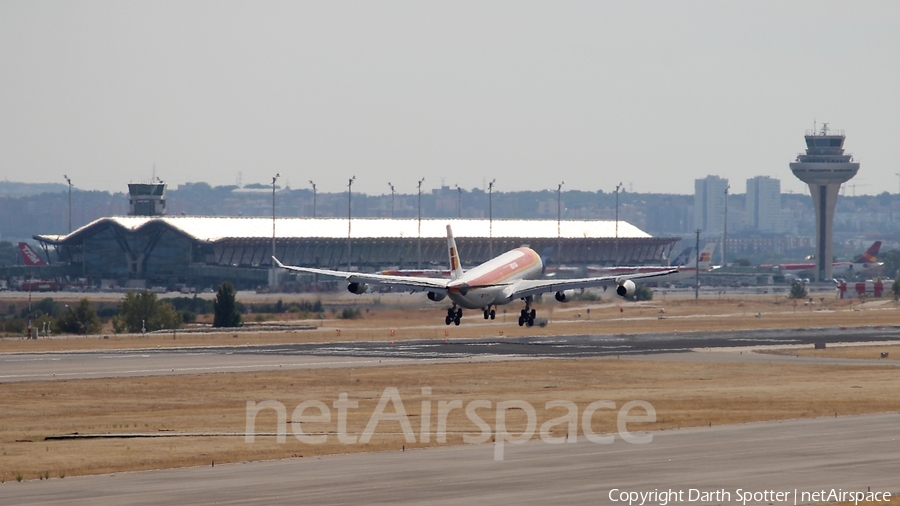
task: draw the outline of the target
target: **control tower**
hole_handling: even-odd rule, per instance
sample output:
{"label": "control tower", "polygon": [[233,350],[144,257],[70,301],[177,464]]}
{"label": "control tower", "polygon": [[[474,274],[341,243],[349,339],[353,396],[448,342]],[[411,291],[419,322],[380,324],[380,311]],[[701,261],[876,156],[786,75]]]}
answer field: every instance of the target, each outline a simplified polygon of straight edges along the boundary
{"label": "control tower", "polygon": [[836,201],[841,185],[857,174],[860,164],[853,161],[852,155],[844,153],[843,145],[846,137],[843,132],[830,132],[825,122],[820,131],[807,131],[805,137],[807,149],[805,154],[799,154],[794,163],[790,163],[790,168],[796,177],[808,184],[813,200],[816,222],[816,247],[815,258],[816,264],[815,281],[832,280],[833,222]]}
{"label": "control tower", "polygon": [[166,214],[166,185],[161,181],[158,183],[140,183],[128,184],[129,192],[130,209],[129,216],[161,216]]}

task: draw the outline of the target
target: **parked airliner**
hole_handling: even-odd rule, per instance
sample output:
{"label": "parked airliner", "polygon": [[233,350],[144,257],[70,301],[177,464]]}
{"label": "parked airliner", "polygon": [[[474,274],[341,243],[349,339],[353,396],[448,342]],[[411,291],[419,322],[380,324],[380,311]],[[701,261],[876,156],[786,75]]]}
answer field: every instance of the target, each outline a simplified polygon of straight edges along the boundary
{"label": "parked airliner", "polygon": [[482,310],[485,319],[495,319],[495,307],[520,299],[525,302],[525,308],[521,311],[518,322],[520,326],[535,324],[536,310],[532,308],[533,296],[554,291],[556,300],[565,303],[574,297],[576,289],[598,286],[617,285],[616,294],[626,298],[632,296],[635,290],[634,280],[657,277],[677,272],[675,268],[657,272],[575,279],[539,279],[543,269],[542,259],[534,250],[523,246],[507,252],[467,271],[463,271],[450,224],[447,231],[450,272],[450,279],[398,276],[369,273],[352,272],[284,265],[277,258],[272,257],[278,266],[293,271],[344,278],[348,283],[347,289],[354,294],[363,294],[371,284],[427,291],[428,300],[440,301],[448,297],[452,303],[445,318],[445,325],[460,324],[463,308]]}
{"label": "parked airliner", "polygon": [[[832,264],[833,276],[847,277],[853,274],[863,272],[874,267],[881,265],[877,260],[882,242],[876,240],[866,251],[851,262],[835,262]],[[791,274],[796,275],[813,273],[817,264],[813,263],[795,263],[791,264],[782,264],[775,267],[780,271],[786,274]]]}

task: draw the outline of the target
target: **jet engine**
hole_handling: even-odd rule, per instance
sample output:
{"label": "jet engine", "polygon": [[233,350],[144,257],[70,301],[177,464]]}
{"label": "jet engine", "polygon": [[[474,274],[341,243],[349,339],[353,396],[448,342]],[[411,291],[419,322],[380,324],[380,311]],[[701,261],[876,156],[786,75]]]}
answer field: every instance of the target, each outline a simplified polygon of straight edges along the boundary
{"label": "jet engine", "polygon": [[628,298],[634,295],[636,287],[633,281],[629,279],[623,280],[617,280],[617,284],[620,285],[616,288],[616,292],[620,297]]}
{"label": "jet engine", "polygon": [[555,297],[557,301],[562,302],[568,302],[574,299],[575,294],[575,290],[563,290],[565,291],[556,292]]}
{"label": "jet engine", "polygon": [[368,285],[364,283],[352,282],[347,285],[348,291],[355,294],[362,294],[366,292],[368,288]]}
{"label": "jet engine", "polygon": [[427,298],[432,301],[436,301],[434,302],[440,301],[447,297],[445,293],[441,293],[433,292],[429,291],[427,294]]}

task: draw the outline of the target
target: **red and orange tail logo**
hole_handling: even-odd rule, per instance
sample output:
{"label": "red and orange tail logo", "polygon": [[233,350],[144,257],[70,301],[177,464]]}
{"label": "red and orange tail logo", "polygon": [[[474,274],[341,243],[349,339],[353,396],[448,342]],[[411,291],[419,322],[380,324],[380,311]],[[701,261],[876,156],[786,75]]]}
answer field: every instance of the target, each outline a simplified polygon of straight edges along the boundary
{"label": "red and orange tail logo", "polygon": [[450,260],[451,266],[450,264],[451,271],[455,271],[460,268],[460,263],[458,253],[455,247],[450,248]]}
{"label": "red and orange tail logo", "polygon": [[876,263],[879,251],[880,251],[881,241],[876,241],[868,250],[857,258],[854,262],[857,263]]}

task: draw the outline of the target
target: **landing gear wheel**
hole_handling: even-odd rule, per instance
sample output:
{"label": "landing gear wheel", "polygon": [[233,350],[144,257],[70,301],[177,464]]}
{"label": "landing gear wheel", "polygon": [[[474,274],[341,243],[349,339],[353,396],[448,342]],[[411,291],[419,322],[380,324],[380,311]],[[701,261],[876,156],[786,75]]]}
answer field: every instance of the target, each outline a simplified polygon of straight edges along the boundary
{"label": "landing gear wheel", "polygon": [[456,326],[459,326],[461,322],[461,320],[459,316],[457,316],[453,321]]}
{"label": "landing gear wheel", "polygon": [[449,315],[445,317],[445,323],[446,325],[450,325],[451,321],[455,320],[450,316]]}
{"label": "landing gear wheel", "polygon": [[518,324],[520,327],[524,325],[525,320],[526,319],[521,316],[518,319]]}
{"label": "landing gear wheel", "polygon": [[484,311],[484,318],[485,320],[489,319],[490,315],[490,313],[486,308]]}
{"label": "landing gear wheel", "polygon": [[495,310],[493,309],[491,309],[489,313],[489,316],[491,320],[494,320],[496,315]]}
{"label": "landing gear wheel", "polygon": [[455,317],[457,320],[461,318],[463,313],[461,308],[457,308],[456,312]]}
{"label": "landing gear wheel", "polygon": [[534,309],[533,308],[530,312],[530,319],[533,325],[533,323],[536,317],[536,310]]}

